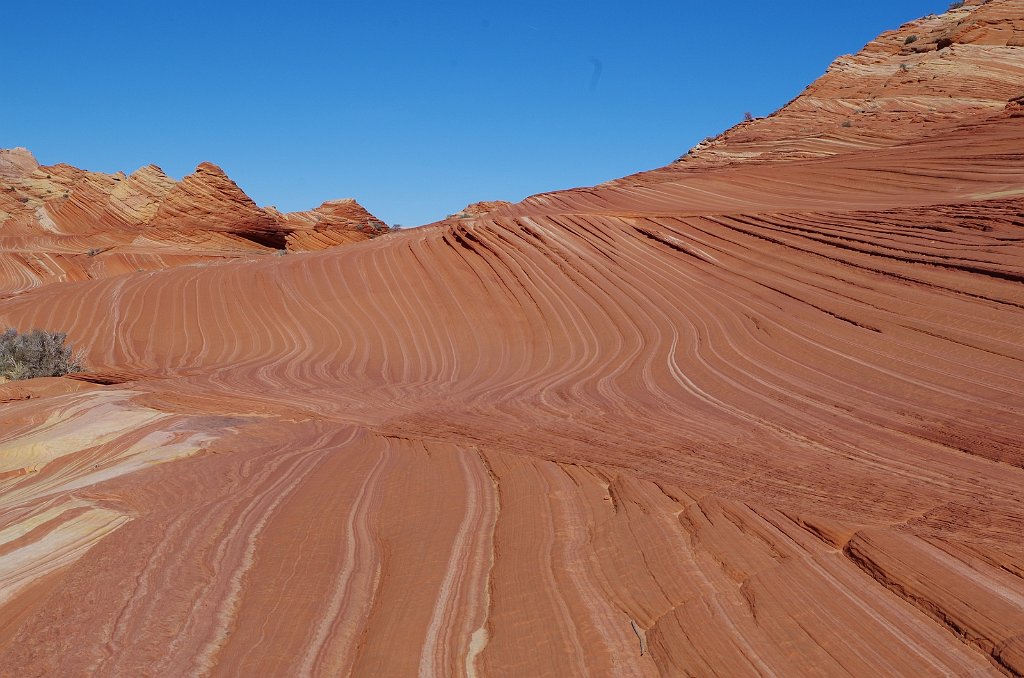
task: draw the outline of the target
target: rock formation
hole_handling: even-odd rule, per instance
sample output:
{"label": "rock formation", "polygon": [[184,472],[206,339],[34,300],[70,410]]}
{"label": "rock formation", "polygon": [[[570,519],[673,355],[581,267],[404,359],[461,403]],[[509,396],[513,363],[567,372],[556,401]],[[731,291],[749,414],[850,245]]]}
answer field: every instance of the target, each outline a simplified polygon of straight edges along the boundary
{"label": "rock formation", "polygon": [[931,15],[883,34],[855,55],[838,57],[821,77],[794,100],[773,115],[741,124],[721,135],[703,142],[680,160],[682,167],[697,168],[743,162],[820,158],[857,149],[874,149],[937,133],[971,115],[999,113],[1010,99],[1024,93],[1020,72],[1020,48],[1024,39],[1024,20],[1017,2],[982,2],[976,0],[940,15]]}
{"label": "rock formation", "polygon": [[482,201],[469,204],[460,211],[449,216],[448,219],[462,219],[472,217],[479,217],[500,208],[510,206],[513,204],[506,201]]}
{"label": "rock formation", "polygon": [[385,225],[351,199],[327,202],[315,210],[284,214],[272,208],[259,208],[218,166],[204,162],[180,183],[166,176],[161,169],[151,164],[129,175],[89,172],[66,165],[40,166],[27,149],[0,150],[0,288],[0,296],[8,296],[43,284],[83,280],[190,264],[209,263],[249,257],[278,250],[311,251],[367,239],[388,231]]}
{"label": "rock formation", "polygon": [[[1020,0],[991,0],[916,22],[848,57],[779,114],[741,125],[668,167],[595,187],[552,193],[364,243],[312,253],[45,286],[0,302],[0,324],[60,329],[86,351],[91,381],[61,379],[0,387],[0,664],[15,675],[181,675],[760,676],[847,675],[970,676],[1024,675],[1024,120],[1016,103],[1024,77]],[[32,212],[63,184],[100,195],[119,182],[48,168],[60,183],[22,177],[5,228],[46,228]],[[103,214],[159,214],[173,188],[149,170],[132,196]],[[301,220],[309,234],[360,212],[335,204]],[[247,205],[248,218],[216,222],[224,239],[263,223]],[[919,73],[946,67],[951,76],[908,82],[899,64],[913,62]],[[31,169],[18,153],[2,165],[7,176]],[[47,207],[55,238],[76,233]]]}
{"label": "rock formation", "polygon": [[336,245],[355,242],[386,233],[388,230],[383,223],[367,211],[353,199],[325,201],[321,206],[313,210],[289,213],[278,216],[281,222],[287,229],[287,249],[297,251],[315,251]]}

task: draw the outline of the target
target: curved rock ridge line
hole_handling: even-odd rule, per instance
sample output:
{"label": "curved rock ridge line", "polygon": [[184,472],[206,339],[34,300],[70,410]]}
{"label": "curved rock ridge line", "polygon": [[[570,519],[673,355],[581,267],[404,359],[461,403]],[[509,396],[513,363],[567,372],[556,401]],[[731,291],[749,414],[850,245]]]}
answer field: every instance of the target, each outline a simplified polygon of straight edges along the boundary
{"label": "curved rock ridge line", "polygon": [[[28,291],[0,301],[0,324],[60,329],[85,350],[91,375],[0,385],[0,665],[19,675],[685,676],[1024,675],[1024,110],[973,48],[992,48],[1011,76],[1024,62],[1016,37],[1024,11],[1018,0],[991,0],[916,22],[869,45],[830,87],[870,91],[884,59],[943,59],[964,81],[934,124],[879,123],[863,133],[877,142],[839,146],[781,125],[794,110],[812,110],[825,84],[785,108],[758,158],[744,139],[727,133],[715,152],[601,186],[534,196],[518,204],[482,203],[431,226],[301,256],[267,257],[39,286],[5,268]],[[18,153],[0,158],[0,176],[23,175],[31,163]],[[828,152],[775,153],[786,144]]]}
{"label": "curved rock ridge line", "polygon": [[971,1],[941,14],[928,16],[882,34],[855,55],[840,56],[830,65],[825,74],[787,105],[769,117],[743,123],[719,136],[705,140],[678,161],[676,169],[690,169],[729,164],[825,157],[860,149],[877,149],[952,128],[967,115],[985,116],[1002,112],[1008,101],[1023,94],[1024,68],[1018,53],[1024,45],[1024,4],[1021,0]]}
{"label": "curved rock ridge line", "polygon": [[218,166],[205,162],[180,182],[167,177],[160,168],[150,164],[129,175],[89,172],[66,165],[40,166],[28,149],[0,150],[0,295],[8,296],[48,283],[86,280],[186,265],[217,263],[273,252],[306,252],[356,242],[387,232],[387,227],[352,199],[327,201],[314,210],[282,214],[273,207],[259,208]]}

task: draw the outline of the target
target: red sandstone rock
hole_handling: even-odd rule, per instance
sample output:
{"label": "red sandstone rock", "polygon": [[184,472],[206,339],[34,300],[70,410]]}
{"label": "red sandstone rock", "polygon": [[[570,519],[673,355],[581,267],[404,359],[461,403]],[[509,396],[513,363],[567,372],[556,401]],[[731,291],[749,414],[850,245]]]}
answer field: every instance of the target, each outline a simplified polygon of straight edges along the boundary
{"label": "red sandstone rock", "polygon": [[276,232],[278,226],[277,219],[261,209],[216,165],[205,162],[199,165],[195,172],[173,187],[164,197],[151,222],[152,226],[183,230],[207,230],[229,232],[256,236]]}
{"label": "red sandstone rock", "polygon": [[16,148],[14,149],[0,149],[0,178],[11,178],[15,179],[25,177],[38,167],[38,163],[35,159],[31,152],[24,148]]}
{"label": "red sandstone rock", "polygon": [[[683,162],[593,188],[557,192],[354,246],[310,254],[51,285],[0,302],[0,324],[65,329],[107,385],[13,391],[0,409],[0,667],[23,675],[970,676],[1024,675],[1024,183],[1024,120],[1008,111],[995,72],[1020,73],[1024,54],[996,45],[987,60],[956,44],[938,53],[963,82],[936,119],[881,115],[845,144],[832,131],[803,132],[825,87],[868,92],[877,85],[876,68],[848,68],[775,116],[739,127]],[[906,30],[946,35],[987,18],[977,40],[1014,41],[1021,1],[996,0],[927,19],[871,45],[852,62],[899,64]],[[40,182],[0,195],[0,207],[25,228],[48,186]],[[61,168],[59,185],[108,186]],[[887,98],[921,102],[918,98],[892,85]],[[316,235],[317,216],[294,216]]]}
{"label": "red sandstone rock", "polygon": [[458,212],[448,218],[463,218],[480,216],[512,204],[506,201],[482,201],[470,204]]}
{"label": "red sandstone rock", "polygon": [[312,210],[281,215],[282,223],[289,229],[288,242],[288,249],[298,251],[317,251],[333,245],[359,241],[385,233],[388,229],[386,225],[367,211],[353,199],[326,201],[321,206]]}
{"label": "red sandstone rock", "polygon": [[387,227],[352,200],[328,201],[315,210],[286,214],[258,207],[220,168],[205,162],[179,183],[152,164],[129,175],[89,172],[63,164],[41,168],[27,149],[0,150],[0,272],[0,295],[9,295],[43,284],[72,281],[167,268],[180,265],[224,261],[280,249],[311,251],[364,240],[387,231]]}
{"label": "red sandstone rock", "polygon": [[[1024,5],[1018,0],[987,3],[968,3],[962,8],[916,20],[878,37],[857,54],[838,57],[823,75],[788,105],[770,116],[739,125],[691,150],[678,164],[690,168],[772,160],[819,158],[856,149],[874,149],[937,133],[969,115],[996,115],[1011,97],[1023,94],[1024,72],[1017,45],[1024,44]],[[940,50],[937,45],[945,40],[950,46]]]}

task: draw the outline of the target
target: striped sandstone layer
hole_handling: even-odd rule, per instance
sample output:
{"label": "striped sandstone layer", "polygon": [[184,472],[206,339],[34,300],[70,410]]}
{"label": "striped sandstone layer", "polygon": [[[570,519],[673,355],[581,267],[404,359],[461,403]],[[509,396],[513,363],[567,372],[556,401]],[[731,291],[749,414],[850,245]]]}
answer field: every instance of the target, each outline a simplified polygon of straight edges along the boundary
{"label": "striped sandstone layer", "polygon": [[[0,664],[18,675],[921,676],[1024,675],[1024,118],[1013,87],[1024,81],[1020,0],[992,0],[918,22],[902,32],[950,31],[998,55],[999,68],[956,44],[941,50],[959,75],[930,86],[949,95],[934,124],[877,123],[859,143],[837,144],[829,131],[802,136],[784,121],[790,110],[811,120],[824,91],[868,89],[881,65],[913,58],[888,33],[849,61],[875,64],[828,74],[778,115],[740,127],[669,167],[596,187],[546,194],[334,250],[45,286],[0,302],[0,322],[64,329],[87,353],[91,376],[0,385]],[[761,124],[761,141],[742,136]]]}
{"label": "striped sandstone layer", "polygon": [[283,214],[272,208],[260,208],[217,166],[206,162],[178,183],[153,164],[128,175],[88,172],[68,165],[40,166],[29,151],[19,148],[0,151],[0,296],[9,296],[43,285],[158,270],[183,265],[201,265],[257,256],[282,250],[306,252],[366,240],[388,229],[354,200],[329,201],[314,210]]}

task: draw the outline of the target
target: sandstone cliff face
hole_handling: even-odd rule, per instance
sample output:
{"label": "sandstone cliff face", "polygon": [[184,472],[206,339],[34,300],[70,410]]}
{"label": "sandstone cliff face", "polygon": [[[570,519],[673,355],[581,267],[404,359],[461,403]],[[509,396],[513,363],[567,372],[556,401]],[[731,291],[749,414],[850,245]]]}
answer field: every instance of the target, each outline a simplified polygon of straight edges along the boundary
{"label": "sandstone cliff face", "polygon": [[[912,24],[978,38],[966,46],[996,49],[998,67],[957,46],[918,53],[904,40],[876,40],[832,86],[819,83],[777,116],[739,127],[685,161],[598,187],[545,194],[359,245],[308,254],[46,286],[0,302],[0,325],[59,327],[86,350],[93,383],[66,379],[0,389],[0,552],[0,665],[15,675],[992,676],[1024,674],[1024,123],[1010,86],[979,88],[970,80],[1020,71],[1024,50],[1012,46],[1023,9],[1017,0],[993,0]],[[838,144],[835,125],[811,129],[819,103],[826,118],[847,112],[846,92],[875,91],[879,62],[939,58],[965,81],[941,109],[915,86],[889,88],[887,101],[919,102],[922,125],[881,106],[857,138]],[[291,218],[312,235],[362,217],[353,205],[334,204]],[[20,227],[38,229],[31,206],[57,200],[64,188],[28,183],[2,209],[28,209]],[[153,172],[132,209],[157,215],[166,184]],[[114,183],[61,169],[62,182],[101,193]],[[37,176],[21,153],[2,166],[8,174]]]}
{"label": "sandstone cliff face", "polygon": [[260,208],[217,166],[206,162],[178,183],[153,164],[128,175],[90,172],[63,164],[41,167],[27,149],[0,150],[0,270],[0,295],[16,293],[42,284],[90,279],[141,270],[149,271],[187,264],[207,263],[262,254],[273,250],[312,251],[367,239],[387,231],[383,223],[352,200],[329,202],[314,210],[285,215],[271,208]]}

